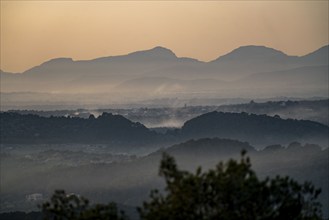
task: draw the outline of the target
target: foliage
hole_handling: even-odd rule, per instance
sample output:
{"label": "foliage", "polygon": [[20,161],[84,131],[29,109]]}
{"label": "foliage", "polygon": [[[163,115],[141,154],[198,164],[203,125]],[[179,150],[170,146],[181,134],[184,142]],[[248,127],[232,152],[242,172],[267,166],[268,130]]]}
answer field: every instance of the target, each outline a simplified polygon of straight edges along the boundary
{"label": "foliage", "polygon": [[[164,177],[166,184],[165,195],[156,190],[152,191],[150,200],[145,202],[139,210],[140,217],[144,220],[233,220],[237,219],[242,220],[279,220],[283,219],[296,220],[314,220],[321,219],[321,205],[316,200],[321,190],[316,188],[309,182],[300,184],[288,177],[283,177],[277,176],[274,178],[259,179],[255,173],[251,168],[251,164],[249,158],[245,156],[245,152],[242,152],[242,156],[239,162],[232,159],[225,163],[221,162],[213,169],[203,172],[200,167],[193,173],[186,171],[179,170],[174,158],[164,152],[160,167],[159,175]],[[119,212],[114,202],[107,205],[98,204],[91,207],[87,199],[74,195],[68,195],[63,191],[56,191],[49,202],[42,204],[42,211],[45,219],[59,219],[63,220],[68,219],[76,220],[97,219],[107,219],[122,220],[127,219],[123,212]]]}
{"label": "foliage", "polygon": [[118,210],[115,203],[110,203],[105,205],[101,204],[97,204],[92,206],[89,205],[89,201],[85,198],[73,194],[68,196],[63,190],[57,190],[51,198],[51,201],[45,203],[41,206],[43,215],[45,220],[85,220],[89,219],[120,220],[124,220],[127,218],[122,211],[120,213]]}
{"label": "foliage", "polygon": [[278,176],[272,179],[268,178],[264,180],[260,180],[251,168],[251,164],[249,158],[245,156],[245,152],[242,152],[242,157],[240,161],[230,160],[225,164],[221,162],[213,169],[203,173],[199,167],[195,174],[185,171],[179,170],[173,157],[164,153],[160,168],[160,176],[164,177],[166,184],[166,194],[163,195],[156,190],[152,191],[150,200],[144,203],[142,208],[139,208],[141,218],[147,220],[163,220],[167,219],[176,220],[190,220],[217,219],[230,220],[235,219],[271,220],[288,219],[295,220],[321,219],[321,206],[316,200],[320,193],[320,189],[315,189],[311,183],[307,182],[300,184],[288,177],[282,177]]}

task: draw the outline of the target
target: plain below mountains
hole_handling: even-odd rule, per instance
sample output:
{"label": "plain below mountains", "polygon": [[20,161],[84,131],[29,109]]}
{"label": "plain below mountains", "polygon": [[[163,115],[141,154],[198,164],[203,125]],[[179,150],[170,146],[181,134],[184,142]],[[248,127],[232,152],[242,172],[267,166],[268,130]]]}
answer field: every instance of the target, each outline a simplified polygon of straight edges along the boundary
{"label": "plain below mountains", "polygon": [[121,148],[131,152],[138,152],[140,148],[148,147],[150,151],[189,139],[214,137],[235,139],[248,142],[258,147],[273,144],[286,144],[295,141],[299,141],[305,143],[316,143],[321,145],[327,147],[329,128],[328,126],[315,122],[302,120],[282,119],[278,116],[272,117],[264,115],[259,115],[244,113],[225,113],[216,111],[201,115],[185,122],[181,129],[171,130],[164,134],[160,134],[148,129],[143,125],[137,122],[133,122],[119,115],[115,115],[108,113],[104,113],[97,118],[91,116],[87,119],[80,118],[60,117],[42,117],[35,115],[24,115],[5,112],[1,113],[1,143],[24,144],[35,143],[33,144],[62,143],[74,143],[107,144],[111,147]]}
{"label": "plain below mountains", "polygon": [[328,68],[328,45],[304,56],[289,56],[278,50],[262,46],[242,46],[227,54],[209,62],[202,62],[195,59],[177,57],[171,50],[161,47],[131,53],[127,55],[104,57],[91,60],[85,60],[75,61],[70,58],[59,58],[48,61],[19,74],[1,72],[1,92],[24,92],[63,93],[108,93],[114,96],[120,94],[135,97],[151,97],[168,96],[180,94],[207,94],[212,93],[224,95],[230,97],[243,94],[253,96],[259,95],[260,89],[263,95],[290,95],[327,96]]}

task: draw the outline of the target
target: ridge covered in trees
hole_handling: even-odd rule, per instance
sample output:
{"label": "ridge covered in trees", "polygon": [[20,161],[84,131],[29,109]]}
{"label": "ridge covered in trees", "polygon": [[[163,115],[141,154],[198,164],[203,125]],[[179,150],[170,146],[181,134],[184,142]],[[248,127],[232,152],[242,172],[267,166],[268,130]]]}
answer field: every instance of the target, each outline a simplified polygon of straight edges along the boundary
{"label": "ridge covered in trees", "polygon": [[158,135],[156,133],[151,131],[141,124],[137,122],[133,122],[120,115],[114,115],[110,113],[104,113],[97,118],[91,115],[88,119],[65,117],[42,117],[35,115],[22,115],[15,113],[9,113],[5,112],[1,114],[1,143],[20,143],[24,144],[31,143],[99,143],[111,141],[116,143],[133,144],[141,144],[153,139]]}
{"label": "ridge covered in trees", "polygon": [[325,125],[315,122],[303,120],[283,119],[279,117],[274,117],[244,113],[226,113],[213,111],[194,118],[185,122],[182,128],[167,132],[166,134],[159,134],[147,128],[140,123],[131,121],[120,115],[114,115],[110,113],[104,113],[97,118],[91,115],[88,119],[65,117],[42,117],[35,115],[23,115],[15,113],[4,112],[0,113],[1,125],[0,127],[2,143],[106,143],[111,143],[117,145],[155,145],[163,143],[176,143],[194,138],[213,137],[228,138],[242,140],[258,146],[278,143],[285,144],[295,141],[314,143],[320,144],[327,143],[328,137],[329,127]]}

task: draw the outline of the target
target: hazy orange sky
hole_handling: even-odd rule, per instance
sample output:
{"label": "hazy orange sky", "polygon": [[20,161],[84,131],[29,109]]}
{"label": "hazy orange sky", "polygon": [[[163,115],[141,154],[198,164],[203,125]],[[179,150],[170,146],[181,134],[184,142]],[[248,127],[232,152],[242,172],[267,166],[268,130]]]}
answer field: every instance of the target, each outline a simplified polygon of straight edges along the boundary
{"label": "hazy orange sky", "polygon": [[159,45],[169,48],[178,56],[191,57],[206,61],[214,59],[242,45],[263,45],[281,50],[290,55],[303,55],[328,44],[328,1],[181,1],[17,1],[1,1],[1,69],[10,72],[21,72],[50,59],[58,57],[70,57],[76,60],[123,54],[139,50],[149,49]]}

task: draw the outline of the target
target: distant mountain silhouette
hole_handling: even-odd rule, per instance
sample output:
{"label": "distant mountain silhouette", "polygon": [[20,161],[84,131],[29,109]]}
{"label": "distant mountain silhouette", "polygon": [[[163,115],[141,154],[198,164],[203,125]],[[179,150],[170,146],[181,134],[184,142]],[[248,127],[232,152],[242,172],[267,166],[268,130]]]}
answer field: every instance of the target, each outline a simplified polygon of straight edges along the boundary
{"label": "distant mountain silhouette", "polygon": [[225,55],[221,56],[212,62],[216,62],[233,61],[239,60],[241,62],[245,62],[255,60],[280,60],[287,59],[289,56],[280,51],[270,48],[263,46],[242,46]]}
{"label": "distant mountain silhouette", "polygon": [[302,62],[313,63],[313,65],[328,65],[328,59],[326,59],[328,56],[328,45],[322,47],[313,52],[310,53],[303,56],[290,56],[278,50],[271,48],[263,46],[256,46],[251,45],[247,46],[242,46],[236,49],[225,55],[219,57],[211,62],[216,62],[235,61],[239,60],[241,62],[259,61],[276,62],[288,62],[286,61],[295,62]]}
{"label": "distant mountain silhouette", "polygon": [[266,72],[253,74],[243,78],[234,82],[237,85],[244,86],[261,85],[265,87],[270,87],[270,86],[274,87],[278,89],[285,85],[289,84],[290,87],[299,86],[303,85],[305,89],[308,87],[316,86],[325,88],[323,89],[328,89],[328,65],[323,66],[308,66],[285,70],[273,72]]}
{"label": "distant mountain silhouette", "polygon": [[[283,88],[277,89],[283,93],[273,94],[275,96],[279,95],[302,94],[304,86],[312,88],[307,92],[308,96],[324,95],[323,89],[317,89],[323,86],[323,71],[317,67],[326,68],[328,65],[328,45],[304,56],[289,56],[278,50],[262,46],[243,46],[210,62],[202,62],[195,59],[178,57],[169,49],[162,47],[157,47],[147,50],[134,52],[126,55],[104,57],[91,60],[83,60],[75,61],[70,58],[58,58],[50,60],[38,66],[32,68],[20,74],[14,75],[1,72],[1,92],[19,92],[28,91],[37,92],[86,93],[124,93],[133,96],[138,94],[143,97],[154,93],[154,85],[147,84],[147,80],[158,78],[157,86],[162,79],[166,79],[169,89],[178,82],[182,84],[180,92],[197,94],[207,92],[226,95],[232,94],[231,89],[243,87],[247,90],[252,91],[251,95],[255,94],[254,88],[262,89],[264,94],[272,94],[273,90],[267,90],[267,85],[264,86],[264,79],[258,80],[255,74],[262,78],[271,77],[265,82],[272,82],[272,88],[282,81],[287,80],[283,75],[288,75],[289,80],[304,82],[292,88],[287,85]],[[314,81],[309,87],[307,83],[312,74],[316,79],[320,73],[322,80]],[[214,81],[231,81],[223,84],[213,84],[209,86],[203,80]],[[255,78],[253,84],[248,83],[244,84],[243,79],[251,76]],[[143,84],[144,88],[131,82],[144,80]],[[278,75],[278,79],[274,80],[272,76]],[[128,85],[134,88],[127,88],[121,85]],[[193,80],[193,83],[187,83],[186,80]],[[270,77],[264,73],[272,73]]]}
{"label": "distant mountain silhouette", "polygon": [[0,74],[3,75],[8,74],[8,73],[1,70],[0,69]]}
{"label": "distant mountain silhouette", "polygon": [[328,57],[329,45],[326,45],[311,53],[301,57],[301,62],[306,63],[322,65],[327,64],[328,66]]}
{"label": "distant mountain silhouette", "polygon": [[282,71],[309,66],[325,65],[328,66],[328,46],[323,47],[311,53],[301,57],[295,56],[289,56],[280,51],[270,48],[262,46],[243,46],[225,55],[218,58],[210,63],[214,69],[216,69],[220,72],[230,73],[230,79],[238,79],[256,73],[273,72]]}
{"label": "distant mountain silhouette", "polygon": [[157,60],[162,61],[170,61],[175,60],[178,58],[177,57],[172,51],[168,49],[163,47],[158,46],[154,48],[149,50],[141,51],[134,52],[127,55],[117,57],[120,58],[122,58],[122,60],[129,61],[153,61]]}

